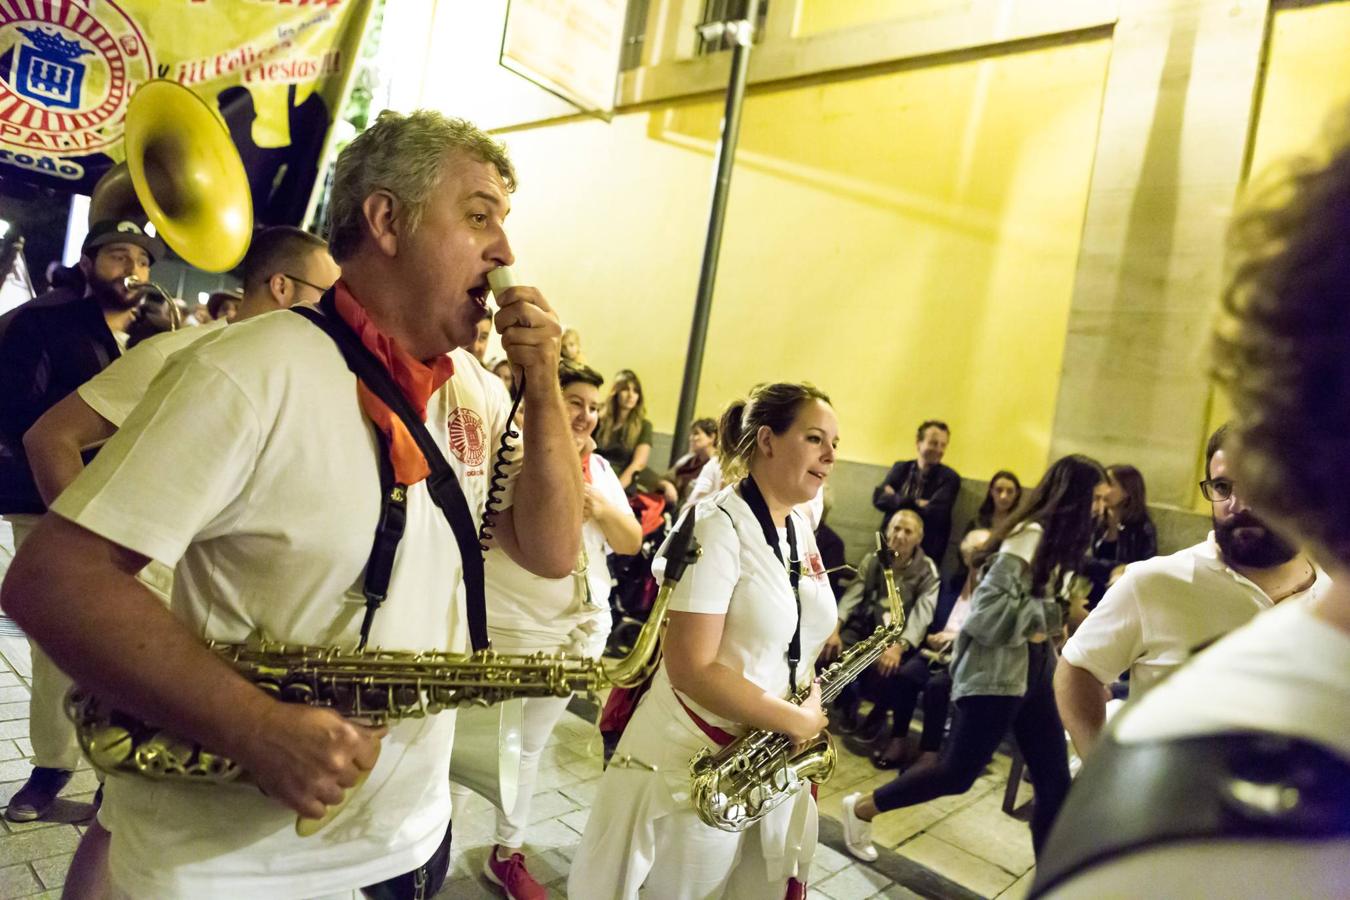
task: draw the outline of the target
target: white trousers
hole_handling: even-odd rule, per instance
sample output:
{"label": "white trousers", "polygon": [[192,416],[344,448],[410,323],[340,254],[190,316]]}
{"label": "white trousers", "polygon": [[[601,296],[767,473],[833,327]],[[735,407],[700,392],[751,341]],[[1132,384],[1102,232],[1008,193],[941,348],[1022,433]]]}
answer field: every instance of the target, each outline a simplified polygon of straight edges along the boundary
{"label": "white trousers", "polygon": [[[34,641],[30,640],[32,677],[31,686],[29,735],[33,750],[32,764],[36,767],[74,770],[79,762],[81,753],[73,725],[64,712],[64,698],[73,683]],[[16,554],[38,522],[39,516],[16,516],[8,517],[12,527],[14,546]]]}
{"label": "white trousers", "polygon": [[[522,709],[520,767],[516,800],[510,812],[496,811],[494,842],[507,849],[518,849],[523,845],[542,753],[555,727],[566,709],[571,697],[528,698],[523,701]],[[455,816],[459,815],[465,800],[473,793],[470,789],[457,783],[451,783],[451,795]]]}
{"label": "white trousers", "polygon": [[[751,828],[739,834],[730,834],[704,824],[692,809],[683,809],[656,821],[655,829],[657,853],[639,895],[644,900],[710,900],[714,898],[736,898],[740,900],[781,900],[787,889],[786,882],[778,884],[767,881],[763,863],[759,828]],[[743,857],[746,865],[738,865]]]}
{"label": "white trousers", "polygon": [[518,849],[523,845],[525,829],[528,821],[542,753],[554,729],[567,707],[570,697],[543,697],[523,700],[520,767],[516,802],[509,813],[497,810],[495,842],[505,848]]}

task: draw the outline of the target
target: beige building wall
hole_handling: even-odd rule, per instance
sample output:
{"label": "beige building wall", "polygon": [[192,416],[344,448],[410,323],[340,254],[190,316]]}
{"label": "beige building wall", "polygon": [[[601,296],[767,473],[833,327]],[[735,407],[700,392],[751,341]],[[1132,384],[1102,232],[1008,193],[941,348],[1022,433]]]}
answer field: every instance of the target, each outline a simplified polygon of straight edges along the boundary
{"label": "beige building wall", "polygon": [[[946,415],[955,428],[951,462],[973,479],[1009,464],[1029,482],[1057,454],[1076,451],[1142,468],[1154,503],[1198,510],[1196,485],[1203,442],[1224,411],[1204,376],[1207,324],[1222,285],[1225,229],[1250,168],[1298,147],[1350,85],[1350,1],[1195,0],[772,0],[764,33],[756,44],[699,405],[703,413],[765,378],[812,378],[834,393],[844,426],[843,459],[870,468],[910,454],[917,418]],[[656,430],[672,428],[707,211],[728,55],[694,56],[693,28],[702,0],[651,0],[641,66],[620,77],[618,115],[608,123],[513,101],[493,105],[492,121],[522,168],[511,232],[523,267],[584,334],[587,353],[606,373],[627,365],[644,375]],[[442,79],[438,103],[452,112],[492,104],[469,82],[456,102],[453,79]],[[452,16],[460,42],[493,47],[497,42]]]}

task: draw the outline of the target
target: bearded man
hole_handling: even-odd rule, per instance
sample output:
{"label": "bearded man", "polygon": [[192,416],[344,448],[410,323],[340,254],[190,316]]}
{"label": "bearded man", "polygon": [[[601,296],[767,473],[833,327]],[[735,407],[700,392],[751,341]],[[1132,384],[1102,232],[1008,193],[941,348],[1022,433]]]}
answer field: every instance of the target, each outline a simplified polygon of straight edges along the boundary
{"label": "bearded man", "polygon": [[1326,575],[1301,551],[1267,526],[1248,505],[1224,449],[1229,427],[1223,426],[1212,435],[1207,448],[1207,476],[1200,488],[1212,505],[1213,531],[1206,541],[1171,555],[1131,564],[1066,644],[1054,680],[1059,711],[1080,755],[1085,756],[1098,741],[1104,724],[1109,685],[1129,670],[1130,700],[1134,700],[1204,646],[1247,623],[1259,613],[1287,599],[1319,594],[1330,584]]}

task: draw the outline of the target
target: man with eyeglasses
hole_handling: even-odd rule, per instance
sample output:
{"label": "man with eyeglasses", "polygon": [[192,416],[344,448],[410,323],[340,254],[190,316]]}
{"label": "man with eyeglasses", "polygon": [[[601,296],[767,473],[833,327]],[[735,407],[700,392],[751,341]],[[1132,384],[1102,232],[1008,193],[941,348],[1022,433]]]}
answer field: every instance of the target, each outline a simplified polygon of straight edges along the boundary
{"label": "man with eyeglasses", "polygon": [[1080,756],[1086,757],[1101,736],[1110,686],[1128,669],[1131,701],[1137,698],[1202,647],[1241,626],[1261,612],[1289,598],[1317,595],[1329,585],[1328,577],[1299,549],[1268,527],[1247,505],[1224,451],[1228,430],[1226,424],[1212,435],[1207,447],[1206,479],[1199,486],[1212,505],[1213,531],[1206,541],[1176,553],[1132,564],[1064,646],[1053,683],[1061,716]]}

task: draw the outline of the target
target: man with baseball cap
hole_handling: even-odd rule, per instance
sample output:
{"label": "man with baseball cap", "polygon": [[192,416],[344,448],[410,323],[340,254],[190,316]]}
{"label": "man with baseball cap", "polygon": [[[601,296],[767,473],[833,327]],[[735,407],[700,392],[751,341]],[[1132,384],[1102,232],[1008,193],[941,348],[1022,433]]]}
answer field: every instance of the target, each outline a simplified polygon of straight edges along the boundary
{"label": "man with baseball cap", "polygon": [[[142,292],[125,284],[128,277],[147,282],[151,265],[165,254],[165,245],[138,222],[129,219],[103,221],[93,224],[83,245],[79,268],[84,277],[84,289],[54,288],[0,317],[0,512],[11,525],[16,550],[45,509],[23,449],[22,436],[45,411],[120,356]],[[65,719],[62,696],[68,681],[37,646],[33,645],[30,727],[34,770],[26,785],[12,799],[6,814],[12,821],[26,821],[42,817],[69,780],[80,756],[72,725]]]}

